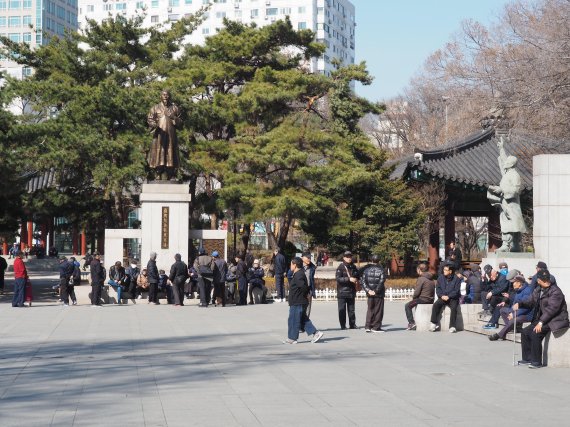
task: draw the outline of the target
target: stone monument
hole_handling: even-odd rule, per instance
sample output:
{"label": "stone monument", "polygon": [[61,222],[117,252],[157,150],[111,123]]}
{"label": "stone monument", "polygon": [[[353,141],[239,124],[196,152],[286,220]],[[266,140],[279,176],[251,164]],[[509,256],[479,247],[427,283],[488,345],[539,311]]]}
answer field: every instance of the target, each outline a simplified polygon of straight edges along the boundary
{"label": "stone monument", "polygon": [[492,206],[500,208],[500,221],[502,240],[502,246],[494,252],[521,252],[521,235],[527,231],[520,205],[520,194],[522,183],[520,175],[516,169],[517,159],[515,156],[507,156],[504,147],[504,138],[501,136],[497,144],[499,149],[499,154],[498,161],[502,177],[499,186],[489,186],[488,190],[487,197]]}

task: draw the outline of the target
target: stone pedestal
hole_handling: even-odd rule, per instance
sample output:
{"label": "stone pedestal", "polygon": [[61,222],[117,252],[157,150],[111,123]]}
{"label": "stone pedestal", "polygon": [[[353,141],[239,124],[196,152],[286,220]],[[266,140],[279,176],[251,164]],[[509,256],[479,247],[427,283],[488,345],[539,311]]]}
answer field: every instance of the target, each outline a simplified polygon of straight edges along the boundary
{"label": "stone pedestal", "polygon": [[547,263],[549,271],[556,277],[557,283],[568,299],[570,295],[570,198],[567,191],[570,187],[570,154],[540,155],[533,157],[533,195],[534,217],[533,235],[536,257]]}
{"label": "stone pedestal", "polygon": [[174,261],[174,254],[180,253],[184,262],[188,262],[189,236],[189,204],[191,200],[188,184],[181,184],[161,181],[144,184],[140,195],[141,211],[142,244],[141,253],[141,267],[145,267],[151,252],[157,252],[157,265],[159,269],[163,269],[168,272]]}
{"label": "stone pedestal", "polygon": [[533,276],[536,272],[536,266],[539,259],[535,257],[535,253],[521,253],[499,252],[489,252],[486,257],[482,259],[481,266],[482,267],[487,264],[491,265],[493,268],[498,269],[499,264],[502,262],[507,262],[509,270],[516,269],[522,272],[525,277]]}

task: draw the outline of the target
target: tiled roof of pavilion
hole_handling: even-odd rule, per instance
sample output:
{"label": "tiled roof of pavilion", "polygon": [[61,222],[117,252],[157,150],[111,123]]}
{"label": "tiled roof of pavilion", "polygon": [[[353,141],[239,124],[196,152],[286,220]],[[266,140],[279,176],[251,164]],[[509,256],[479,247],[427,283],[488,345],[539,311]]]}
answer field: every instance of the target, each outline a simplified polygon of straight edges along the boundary
{"label": "tiled roof of pavilion", "polygon": [[[452,142],[440,147],[430,150],[416,150],[416,155],[400,159],[391,175],[393,179],[409,177],[413,171],[418,171],[421,175],[437,179],[485,188],[491,185],[498,185],[501,179],[501,172],[499,168],[497,159],[499,155],[497,144],[499,137],[494,127],[471,134],[463,140]],[[513,155],[518,158],[517,169],[521,176],[524,189],[531,190],[533,183],[532,157],[541,154],[555,154],[570,153],[570,141],[558,141],[532,136],[514,131],[505,139],[504,146],[507,155]]]}

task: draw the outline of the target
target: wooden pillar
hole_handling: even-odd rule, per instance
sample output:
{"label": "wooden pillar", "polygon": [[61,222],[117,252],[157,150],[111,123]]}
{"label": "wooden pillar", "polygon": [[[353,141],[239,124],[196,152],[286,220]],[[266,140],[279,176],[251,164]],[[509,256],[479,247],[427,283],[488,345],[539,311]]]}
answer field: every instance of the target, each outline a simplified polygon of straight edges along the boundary
{"label": "wooden pillar", "polygon": [[47,242],[48,226],[49,228],[48,223],[44,221],[41,225],[40,228],[40,246],[45,250],[47,247]]}
{"label": "wooden pillar", "polygon": [[81,232],[81,255],[85,256],[87,252],[87,246],[85,230],[83,229]]}
{"label": "wooden pillar", "polygon": [[79,236],[78,229],[76,225],[73,225],[72,230],[72,251],[73,255],[77,255],[78,253],[78,240]]}
{"label": "wooden pillar", "polygon": [[50,217],[48,224],[48,236],[46,244],[47,245],[46,252],[47,253],[51,247],[55,247],[55,243],[54,222],[54,218]]}
{"label": "wooden pillar", "polygon": [[498,210],[494,208],[489,211],[488,222],[488,252],[493,252],[497,249],[502,245],[501,231],[500,222],[500,215]]}
{"label": "wooden pillar", "polygon": [[4,239],[2,243],[2,253],[4,256],[8,255],[9,250],[7,241]]}
{"label": "wooden pillar", "polygon": [[33,245],[33,221],[28,221],[27,224],[27,242],[26,242],[29,249],[31,249]]}
{"label": "wooden pillar", "polygon": [[439,220],[437,219],[433,220],[432,218],[430,225],[429,224],[431,231],[429,236],[428,251],[429,272],[434,273],[438,272],[439,260],[439,248],[440,244],[439,229]]}
{"label": "wooden pillar", "polygon": [[28,240],[28,233],[27,222],[23,221],[22,221],[21,225],[20,234],[20,250],[22,251],[24,250],[24,246],[27,242]]}
{"label": "wooden pillar", "polygon": [[455,235],[455,213],[453,203],[448,203],[446,208],[445,217],[445,230],[444,232],[445,240],[444,244],[446,248],[449,243],[456,240]]}

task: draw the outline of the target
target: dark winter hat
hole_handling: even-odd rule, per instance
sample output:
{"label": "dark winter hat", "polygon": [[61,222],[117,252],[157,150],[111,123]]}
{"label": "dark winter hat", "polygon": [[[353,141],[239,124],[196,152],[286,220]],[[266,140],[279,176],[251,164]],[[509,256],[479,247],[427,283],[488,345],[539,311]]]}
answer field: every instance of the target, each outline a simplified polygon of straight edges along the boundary
{"label": "dark winter hat", "polygon": [[493,269],[491,265],[487,264],[483,267],[484,272],[488,275],[491,273],[492,269]]}
{"label": "dark winter hat", "polygon": [[478,271],[480,271],[480,266],[476,264],[471,264],[470,266],[470,270],[473,272]]}
{"label": "dark winter hat", "polygon": [[499,269],[506,268],[508,268],[508,264],[505,262],[501,262],[499,265]]}
{"label": "dark winter hat", "polygon": [[515,282],[525,283],[525,277],[521,274],[518,275],[514,277],[513,282],[514,282],[517,281]]}
{"label": "dark winter hat", "polygon": [[199,250],[199,255],[206,255],[206,249],[204,247],[200,247]]}
{"label": "dark winter hat", "polygon": [[343,255],[343,257],[353,258],[352,257],[353,255],[351,251],[345,251]]}
{"label": "dark winter hat", "polygon": [[550,282],[550,274],[548,270],[546,269],[542,270],[541,269],[538,273],[537,271],[537,279],[539,280],[546,281]]}
{"label": "dark winter hat", "polygon": [[60,256],[59,259],[61,261],[63,261],[67,259],[65,256]]}
{"label": "dark winter hat", "polygon": [[543,270],[547,270],[547,264],[545,262],[539,261],[536,266],[538,268]]}

